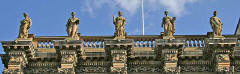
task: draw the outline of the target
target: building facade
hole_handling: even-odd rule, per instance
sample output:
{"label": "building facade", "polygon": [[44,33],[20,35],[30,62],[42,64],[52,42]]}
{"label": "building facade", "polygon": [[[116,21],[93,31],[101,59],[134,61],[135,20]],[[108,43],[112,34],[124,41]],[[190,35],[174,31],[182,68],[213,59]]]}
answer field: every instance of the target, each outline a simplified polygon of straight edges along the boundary
{"label": "building facade", "polygon": [[[5,68],[3,72],[5,74],[74,74],[240,74],[240,54],[239,35],[224,35],[218,36],[214,35],[214,32],[209,32],[205,35],[170,35],[166,31],[158,35],[127,35],[124,29],[125,22],[123,17],[121,17],[121,12],[119,12],[119,17],[114,18],[115,24],[115,31],[114,36],[82,36],[77,32],[69,30],[68,32],[69,36],[36,36],[33,34],[26,34],[24,31],[21,33],[23,37],[19,37],[15,40],[11,41],[1,41],[3,47],[6,54],[1,54],[2,61]],[[72,23],[70,18],[66,27],[77,28],[70,25],[76,25],[80,22]],[[25,20],[26,21],[31,22],[30,18]],[[30,25],[28,24],[24,23],[21,25]],[[72,16],[75,16],[75,13],[72,13]],[[168,26],[171,23],[167,23]],[[174,23],[171,24],[174,26]],[[23,36],[27,36],[26,38]]]}

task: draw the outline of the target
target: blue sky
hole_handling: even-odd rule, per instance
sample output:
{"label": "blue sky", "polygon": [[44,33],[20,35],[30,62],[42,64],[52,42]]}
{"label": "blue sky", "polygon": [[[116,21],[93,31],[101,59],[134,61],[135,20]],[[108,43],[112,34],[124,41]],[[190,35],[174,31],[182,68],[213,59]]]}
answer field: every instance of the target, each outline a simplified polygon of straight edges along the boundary
{"label": "blue sky", "polygon": [[[0,16],[1,25],[0,30],[1,34],[0,39],[2,41],[8,40],[12,40],[16,39],[20,25],[20,21],[24,18],[22,13],[27,12],[33,23],[29,31],[37,36],[67,36],[65,25],[72,11],[76,12],[76,17],[80,18],[79,31],[82,35],[86,36],[99,35],[113,35],[114,31],[114,26],[112,22],[113,15],[117,16],[117,11],[122,10],[124,18],[127,18],[126,31],[129,35],[141,35],[142,30],[141,21],[141,0],[0,0]],[[212,15],[214,10],[218,10],[218,16],[223,23],[223,34],[233,34],[234,32],[240,16],[240,11],[239,6],[240,0],[144,0],[145,24],[145,35],[159,35],[163,30],[160,25],[162,21],[161,20],[164,15],[164,11],[167,10],[169,11],[169,16],[177,16],[176,25],[176,35],[183,35],[188,34],[201,35],[205,34],[210,31],[212,31],[209,23],[209,19]],[[0,47],[0,52],[3,53],[3,49]],[[2,72],[3,65],[0,65],[1,70]]]}

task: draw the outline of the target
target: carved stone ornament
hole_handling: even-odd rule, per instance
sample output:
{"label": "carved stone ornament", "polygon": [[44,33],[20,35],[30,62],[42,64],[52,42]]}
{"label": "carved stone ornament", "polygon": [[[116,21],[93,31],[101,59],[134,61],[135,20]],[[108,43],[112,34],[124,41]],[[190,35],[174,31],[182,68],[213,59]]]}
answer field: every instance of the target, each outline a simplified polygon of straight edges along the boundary
{"label": "carved stone ornament", "polygon": [[72,55],[64,55],[62,58],[62,62],[74,62],[75,61],[75,57]]}
{"label": "carved stone ornament", "polygon": [[127,68],[125,67],[111,67],[111,71],[112,73],[116,73],[127,74]]}

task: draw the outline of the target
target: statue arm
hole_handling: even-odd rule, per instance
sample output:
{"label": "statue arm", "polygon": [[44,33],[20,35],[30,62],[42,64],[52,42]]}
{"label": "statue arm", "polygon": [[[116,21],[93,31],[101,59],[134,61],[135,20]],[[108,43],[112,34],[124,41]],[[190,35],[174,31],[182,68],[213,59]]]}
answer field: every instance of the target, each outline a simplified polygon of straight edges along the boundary
{"label": "statue arm", "polygon": [[75,23],[78,24],[80,24],[80,19],[77,19]]}
{"label": "statue arm", "polygon": [[125,26],[126,22],[127,18],[126,20],[125,17],[123,23]]}
{"label": "statue arm", "polygon": [[70,19],[68,19],[66,26],[67,28],[69,25]]}
{"label": "statue arm", "polygon": [[116,20],[114,15],[113,18],[113,24],[116,24]]}
{"label": "statue arm", "polygon": [[28,20],[30,20],[29,23],[31,27],[32,23],[31,19]]}
{"label": "statue arm", "polygon": [[210,18],[210,23],[213,30],[213,18]]}
{"label": "statue arm", "polygon": [[164,21],[164,17],[162,20],[161,26],[162,28],[165,22]]}
{"label": "statue arm", "polygon": [[29,22],[28,29],[32,26],[32,22],[30,18],[29,19],[28,24]]}
{"label": "statue arm", "polygon": [[222,26],[223,24],[219,18],[218,20],[221,24]]}

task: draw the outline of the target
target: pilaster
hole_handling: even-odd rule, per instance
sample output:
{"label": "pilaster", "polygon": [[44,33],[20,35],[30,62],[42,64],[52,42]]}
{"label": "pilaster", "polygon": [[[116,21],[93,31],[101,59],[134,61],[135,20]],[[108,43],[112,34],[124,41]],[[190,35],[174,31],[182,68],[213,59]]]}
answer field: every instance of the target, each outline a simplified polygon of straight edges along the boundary
{"label": "pilaster", "polygon": [[157,47],[156,50],[158,54],[158,58],[164,62],[162,62],[163,64],[163,72],[167,74],[175,74],[180,73],[180,68],[178,64],[178,55],[179,51],[183,49],[183,46],[185,41],[180,39],[156,39],[155,42],[155,47]]}
{"label": "pilaster", "polygon": [[134,43],[135,42],[131,39],[116,39],[112,40],[105,40],[105,44],[106,46],[105,50],[107,53],[109,58],[111,58],[112,64],[110,68],[110,72],[114,74],[127,74],[127,59],[129,55],[129,53],[133,47]]}
{"label": "pilaster", "polygon": [[81,48],[82,46],[82,41],[78,40],[56,40],[55,42],[54,40],[55,46],[55,48],[58,55],[59,61],[60,59],[61,64],[58,70],[59,73],[62,74],[67,74],[65,73],[70,74],[68,73],[72,74],[75,74],[75,70],[76,64],[78,61],[78,57],[77,59],[78,54],[82,52]]}
{"label": "pilaster", "polygon": [[8,73],[15,74],[24,74],[24,70],[23,70],[26,66],[27,63],[28,65],[28,60],[29,60],[34,57],[34,54],[35,52],[33,48],[33,44],[31,39],[17,39],[14,41],[3,41],[1,42],[5,52],[6,52],[6,55],[2,56],[3,62],[5,66],[5,68],[3,72],[5,74],[10,74]]}
{"label": "pilaster", "polygon": [[214,64],[213,64],[214,66],[212,67],[215,67],[214,71],[218,74],[231,74],[235,71],[232,68],[234,67],[231,65],[231,61],[230,59],[232,56],[232,51],[233,51],[235,46],[237,42],[237,39],[235,38],[227,38],[221,37],[223,38],[209,38],[207,42],[208,42],[207,45],[208,46],[207,51],[211,52],[213,57],[212,57],[213,59],[212,60]]}

